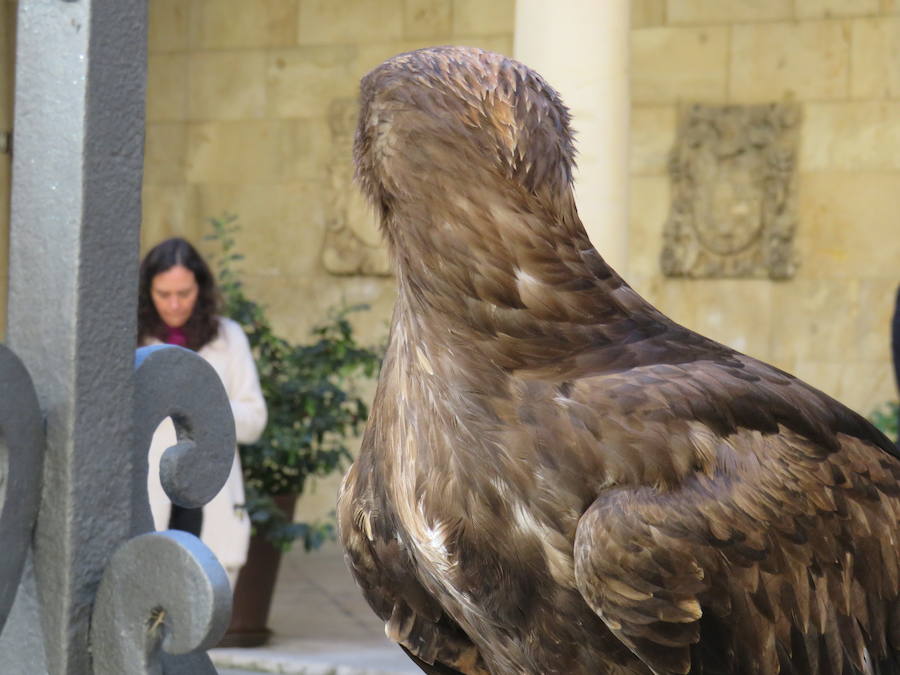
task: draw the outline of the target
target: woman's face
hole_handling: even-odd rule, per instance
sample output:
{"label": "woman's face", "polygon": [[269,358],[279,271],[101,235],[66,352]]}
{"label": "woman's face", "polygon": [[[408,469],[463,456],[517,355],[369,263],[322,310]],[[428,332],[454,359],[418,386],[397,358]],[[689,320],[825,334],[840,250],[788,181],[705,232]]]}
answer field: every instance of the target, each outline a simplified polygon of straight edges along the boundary
{"label": "woman's face", "polygon": [[190,317],[196,304],[199,289],[194,273],[182,265],[176,265],[154,276],[151,283],[151,297],[158,314],[166,325],[172,328],[182,327]]}

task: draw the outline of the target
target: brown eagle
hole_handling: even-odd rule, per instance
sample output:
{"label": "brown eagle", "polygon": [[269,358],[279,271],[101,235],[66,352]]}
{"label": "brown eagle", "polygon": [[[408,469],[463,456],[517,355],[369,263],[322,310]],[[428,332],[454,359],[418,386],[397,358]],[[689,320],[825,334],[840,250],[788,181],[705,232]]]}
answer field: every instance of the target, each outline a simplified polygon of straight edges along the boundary
{"label": "brown eagle", "polygon": [[447,47],[412,52],[390,59],[362,79],[360,119],[355,144],[358,179],[377,210],[395,262],[398,292],[388,349],[360,456],[343,480],[338,518],[348,564],[373,609],[386,623],[386,631],[425,672],[477,674],[900,673],[900,633],[898,535],[900,461],[891,442],[858,414],[792,376],[671,322],[630,288],[593,248],[577,215],[572,189],[573,145],[567,109],[540,76],[514,60],[476,49]]}

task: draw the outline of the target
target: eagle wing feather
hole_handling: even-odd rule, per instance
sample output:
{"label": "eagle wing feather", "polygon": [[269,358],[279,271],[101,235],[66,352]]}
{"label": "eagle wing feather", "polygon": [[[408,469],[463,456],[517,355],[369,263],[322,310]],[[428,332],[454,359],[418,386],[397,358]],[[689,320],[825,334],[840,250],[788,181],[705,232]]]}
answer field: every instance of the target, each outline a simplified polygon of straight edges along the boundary
{"label": "eagle wing feather", "polygon": [[[592,378],[575,385],[573,398],[600,410],[627,426],[629,418],[640,418],[644,472],[641,485],[613,485],[603,490],[579,521],[575,542],[576,579],[582,595],[613,633],[657,674],[689,673],[694,663],[705,663],[705,672],[732,672],[726,664],[743,663],[749,672],[821,672],[820,663],[840,672],[895,672],[897,644],[886,644],[898,610],[898,482],[900,470],[889,443],[857,420],[855,413],[806,385],[748,357],[736,355],[723,362],[662,366],[665,377],[654,377],[652,367],[605,378]],[[653,438],[666,439],[655,463]],[[606,430],[602,423],[595,433],[602,444]],[[727,374],[739,364],[741,377]],[[866,648],[866,636],[880,636]],[[629,438],[620,434],[614,440],[627,444]],[[870,671],[869,661],[883,666]]]}

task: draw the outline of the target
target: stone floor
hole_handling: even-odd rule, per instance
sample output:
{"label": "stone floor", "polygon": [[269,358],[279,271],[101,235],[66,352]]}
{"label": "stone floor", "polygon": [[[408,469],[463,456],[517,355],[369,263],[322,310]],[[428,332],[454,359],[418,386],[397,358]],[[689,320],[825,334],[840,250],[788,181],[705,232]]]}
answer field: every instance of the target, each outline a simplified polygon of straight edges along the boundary
{"label": "stone floor", "polygon": [[369,608],[347,570],[339,546],[330,543],[318,551],[306,553],[299,548],[290,552],[283,558],[269,623],[275,634],[269,645],[253,649],[214,649],[210,654],[221,675],[242,675],[262,672],[289,675],[409,675],[420,672],[398,648],[384,637],[383,624]]}

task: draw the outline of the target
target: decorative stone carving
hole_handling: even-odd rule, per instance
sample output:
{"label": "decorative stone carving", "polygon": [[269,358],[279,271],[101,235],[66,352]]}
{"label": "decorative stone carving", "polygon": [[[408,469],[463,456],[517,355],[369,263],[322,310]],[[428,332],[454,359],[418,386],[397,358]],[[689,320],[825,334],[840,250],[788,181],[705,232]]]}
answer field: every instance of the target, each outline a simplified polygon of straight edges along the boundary
{"label": "decorative stone carving", "polygon": [[358,110],[358,102],[354,99],[333,101],[329,112],[332,140],[332,155],[328,167],[331,193],[326,221],[326,233],[322,256],[323,267],[330,273],[337,275],[357,275],[390,276],[391,272],[388,252],[379,232],[375,216],[353,182],[353,166],[350,160]]}
{"label": "decorative stone carving", "polygon": [[797,267],[792,245],[796,225],[793,208],[795,161],[800,116],[798,107],[791,104],[769,104],[765,105],[725,106],[693,105],[684,113],[669,165],[672,187],[671,211],[664,228],[661,267],[667,276],[706,277],[735,277],[784,279],[792,277]]}

